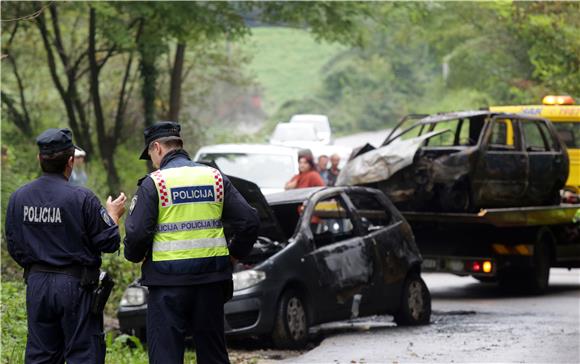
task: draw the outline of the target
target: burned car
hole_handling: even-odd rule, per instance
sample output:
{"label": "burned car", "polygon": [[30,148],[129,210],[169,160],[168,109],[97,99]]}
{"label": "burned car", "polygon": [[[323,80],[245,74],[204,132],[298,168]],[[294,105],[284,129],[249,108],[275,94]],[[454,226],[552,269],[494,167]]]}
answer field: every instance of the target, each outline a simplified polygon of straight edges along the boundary
{"label": "burned car", "polygon": [[345,166],[338,178],[337,185],[365,185],[379,188],[389,196],[396,206],[404,210],[466,212],[475,211],[481,208],[529,206],[559,204],[560,192],[568,177],[569,161],[566,149],[552,124],[544,119],[486,111],[468,111],[412,117],[402,120],[379,148],[364,148]]}
{"label": "burned car", "polygon": [[[266,200],[256,185],[251,182],[231,177],[232,182],[242,194],[258,211],[262,221],[260,235],[250,255],[238,262],[234,269],[234,296],[225,306],[225,330],[228,335],[263,337],[270,339],[277,348],[298,348],[306,343],[310,326],[326,322],[376,314],[391,314],[399,325],[417,325],[429,323],[431,311],[430,293],[420,275],[421,258],[409,225],[384,194],[379,190],[362,187],[336,187],[297,189],[269,195]],[[121,331],[139,335],[144,335],[147,290],[135,283],[125,291],[118,313]]]}

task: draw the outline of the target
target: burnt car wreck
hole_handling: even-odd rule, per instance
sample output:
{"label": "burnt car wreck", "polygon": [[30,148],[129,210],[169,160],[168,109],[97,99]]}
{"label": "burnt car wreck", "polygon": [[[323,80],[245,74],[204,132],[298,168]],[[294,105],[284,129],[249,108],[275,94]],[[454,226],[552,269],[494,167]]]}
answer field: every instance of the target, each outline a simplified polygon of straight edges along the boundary
{"label": "burnt car wreck", "polygon": [[560,190],[564,185],[568,176],[569,162],[566,148],[559,138],[552,124],[543,119],[483,111],[467,111],[405,118],[393,129],[380,148],[365,147],[349,161],[339,176],[337,185],[362,185],[380,188],[401,210],[414,211],[434,211],[469,212],[484,208],[531,206],[559,204]]}
{"label": "burnt car wreck", "polygon": [[[363,187],[337,187],[300,189],[269,195],[267,201],[254,183],[231,177],[235,186],[258,211],[262,222],[259,238],[249,256],[238,262],[234,269],[234,296],[225,306],[225,329],[227,335],[264,337],[280,348],[295,348],[303,346],[308,339],[309,327],[325,322],[376,314],[391,314],[399,325],[417,325],[429,323],[431,311],[430,292],[420,276],[421,256],[416,246],[410,226],[381,191]],[[127,289],[118,312],[122,332],[144,335],[146,304],[146,288],[135,284]],[[140,294],[141,300],[131,298]]]}

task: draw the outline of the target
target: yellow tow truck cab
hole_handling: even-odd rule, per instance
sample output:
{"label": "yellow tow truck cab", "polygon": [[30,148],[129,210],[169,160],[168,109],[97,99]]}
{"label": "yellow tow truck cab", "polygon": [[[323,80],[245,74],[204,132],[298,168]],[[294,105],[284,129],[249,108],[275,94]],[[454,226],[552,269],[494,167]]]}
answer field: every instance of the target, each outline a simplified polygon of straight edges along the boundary
{"label": "yellow tow truck cab", "polygon": [[567,148],[569,156],[569,174],[565,188],[577,194],[580,194],[580,106],[575,104],[574,99],[569,96],[550,96],[544,97],[542,105],[497,106],[489,107],[490,111],[514,114],[522,114],[539,117],[550,120],[554,125],[561,139],[565,144]]}

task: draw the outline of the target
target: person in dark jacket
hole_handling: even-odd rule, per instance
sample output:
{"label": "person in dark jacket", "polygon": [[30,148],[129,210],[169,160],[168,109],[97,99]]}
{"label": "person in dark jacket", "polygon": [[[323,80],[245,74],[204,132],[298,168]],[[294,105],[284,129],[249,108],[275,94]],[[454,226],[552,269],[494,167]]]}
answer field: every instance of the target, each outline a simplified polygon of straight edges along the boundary
{"label": "person in dark jacket", "polygon": [[6,235],[9,254],[25,270],[28,331],[25,363],[105,363],[105,348],[102,312],[91,312],[91,295],[100,272],[101,254],[114,252],[119,249],[120,241],[118,222],[125,210],[124,205],[126,199],[123,193],[113,201],[109,195],[105,209],[94,194],[88,189],[70,184],[68,180],[73,169],[75,147],[72,141],[72,133],[67,129],[48,129],[37,138],[40,165],[44,173],[40,178],[23,186],[11,195],[6,212]]}
{"label": "person in dark jacket", "polygon": [[[256,211],[245,200],[227,178],[216,169],[192,162],[187,152],[183,150],[183,142],[180,136],[180,124],[173,122],[159,122],[145,130],[145,147],[140,159],[151,159],[153,166],[159,169],[140,180],[138,189],[132,200],[129,215],[126,220],[125,257],[132,262],[142,262],[142,284],[149,287],[147,318],[147,337],[150,363],[183,363],[185,346],[184,342],[187,332],[193,335],[198,363],[229,363],[224,334],[224,303],[231,298],[233,289],[232,274],[232,262],[249,254],[257,237],[259,221]],[[231,227],[232,238],[226,242],[223,225]]]}

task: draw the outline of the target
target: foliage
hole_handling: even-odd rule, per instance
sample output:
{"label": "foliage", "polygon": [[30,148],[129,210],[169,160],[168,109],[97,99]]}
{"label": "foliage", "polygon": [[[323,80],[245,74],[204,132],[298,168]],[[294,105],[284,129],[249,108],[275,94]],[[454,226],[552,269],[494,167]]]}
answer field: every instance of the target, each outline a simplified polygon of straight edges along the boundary
{"label": "foliage", "polygon": [[533,79],[539,83],[543,84],[549,92],[564,92],[574,95],[580,95],[580,48],[580,38],[578,34],[580,26],[580,2],[567,2],[545,3],[541,2],[525,3],[514,2],[508,14],[503,13],[503,17],[508,23],[518,40],[524,44],[530,61],[534,68],[533,73]]}
{"label": "foliage", "polygon": [[1,292],[2,300],[0,313],[2,317],[2,326],[1,346],[2,348],[0,356],[2,363],[23,363],[26,344],[27,330],[25,295],[25,286],[23,282],[9,282],[3,281],[1,287]]}
{"label": "foliage", "polygon": [[[2,301],[0,310],[2,324],[2,328],[0,362],[14,364],[24,363],[24,354],[26,346],[27,331],[26,300],[25,294],[26,288],[22,281],[2,281],[1,290]],[[107,348],[106,357],[106,363],[116,364],[118,363],[135,364],[148,363],[147,349],[136,337],[123,334],[120,335],[114,331],[108,331],[106,334],[106,344]],[[185,356],[185,363],[196,363],[194,350],[187,350]]]}
{"label": "foliage", "polygon": [[278,27],[260,27],[252,29],[252,37],[238,46],[252,55],[252,61],[248,64],[247,69],[260,85],[263,98],[263,106],[266,112],[270,115],[274,114],[281,105],[291,100],[314,94],[322,81],[321,74],[324,65],[335,55],[340,51],[344,51],[346,47],[338,44],[314,40],[306,30]]}
{"label": "foliage", "polygon": [[275,120],[285,120],[294,113],[314,112],[327,114],[331,119],[334,130],[339,133],[386,128],[406,113],[423,113],[483,107],[494,104],[538,103],[545,93],[578,95],[580,54],[577,34],[580,23],[577,3],[516,3],[502,2],[464,3],[458,2],[436,3],[372,3],[372,19],[366,19],[358,25],[367,30],[363,47],[355,47],[338,54],[327,64],[323,86],[316,93],[288,101],[275,114]]}

